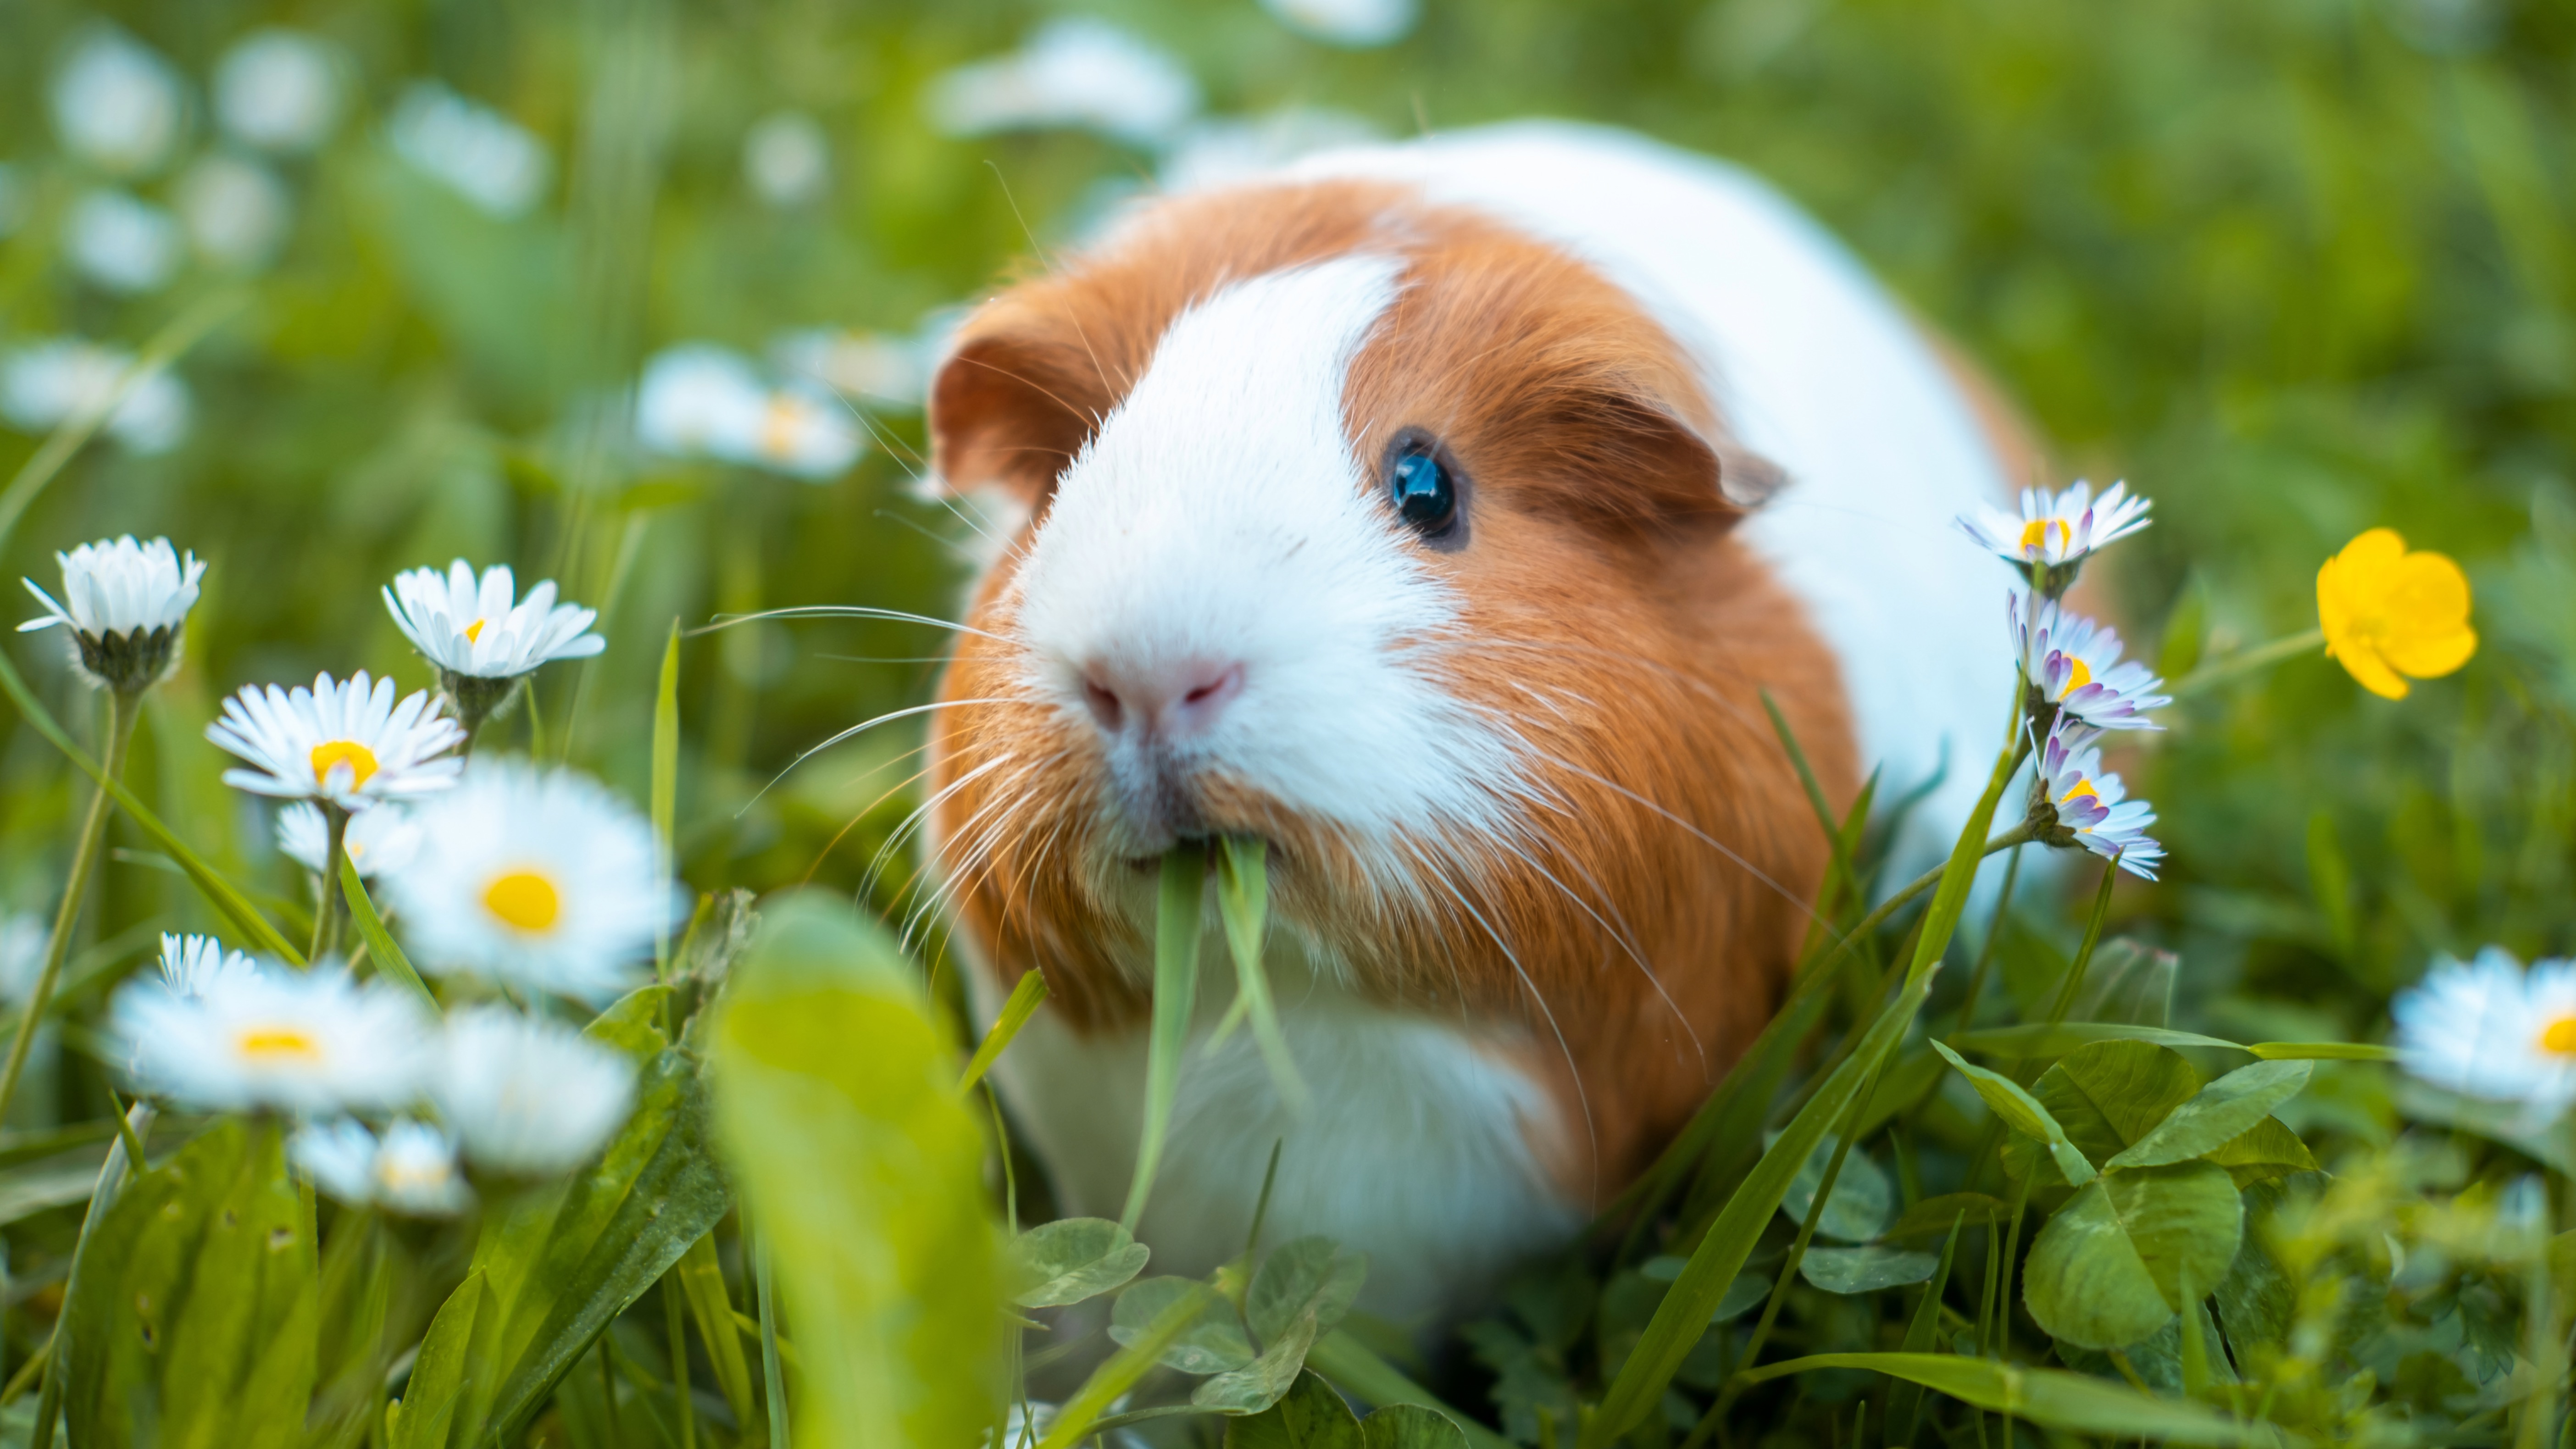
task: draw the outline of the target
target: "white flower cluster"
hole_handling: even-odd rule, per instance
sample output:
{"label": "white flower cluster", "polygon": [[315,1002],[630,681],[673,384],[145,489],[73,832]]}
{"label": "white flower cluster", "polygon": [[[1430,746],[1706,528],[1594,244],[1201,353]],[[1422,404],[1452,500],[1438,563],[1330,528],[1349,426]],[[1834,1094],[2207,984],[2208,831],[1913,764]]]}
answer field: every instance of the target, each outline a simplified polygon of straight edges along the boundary
{"label": "white flower cluster", "polygon": [[2042,837],[2057,845],[2079,845],[2146,879],[2154,879],[2165,851],[2146,831],[2157,818],[2145,801],[2128,799],[2119,775],[2103,771],[2099,742],[2108,731],[2158,729],[2146,712],[2172,702],[2158,692],[2165,682],[2142,664],[2125,660],[2117,631],[2065,608],[2062,597],[2088,555],[2147,526],[2149,503],[2116,483],[2096,499],[2088,482],[2079,481],[2065,490],[2027,489],[2020,496],[2018,514],[1990,507],[1957,523],[1976,543],[2026,571],[2031,589],[2007,591],[2007,630],[2026,691],[2025,720],[2039,740],[2032,818],[2049,827]]}
{"label": "white flower cluster", "polygon": [[[123,988],[111,1013],[124,1064],[140,1090],[199,1109],[289,1113],[305,1121],[293,1148],[302,1168],[334,1196],[409,1213],[456,1212],[470,1200],[462,1163],[514,1176],[562,1173],[594,1154],[629,1113],[635,1085],[632,1061],[539,1014],[554,996],[597,1004],[632,985],[676,902],[649,825],[603,786],[570,770],[462,758],[468,732],[425,691],[398,699],[394,684],[359,671],[343,682],[320,674],[309,688],[248,687],[226,701],[207,738],[244,762],[223,777],[241,790],[290,802],[278,818],[280,848],[316,874],[329,915],[337,853],[380,888],[416,964],[434,976],[470,976],[532,1006],[469,1005],[439,1019],[416,995],[383,982],[360,982],[333,960],[303,971],[229,951],[208,937],[164,937],[159,978]],[[600,653],[592,611],[558,601],[551,581],[519,598],[507,567],[477,572],[460,560],[446,573],[417,569],[384,590],[394,620],[449,684],[513,685],[547,662]],[[61,553],[60,597],[27,582],[47,612],[24,628],[64,627],[87,668],[118,689],[141,688],[167,670],[206,566],[163,541],[125,537]],[[31,953],[13,924],[1,966]]]}
{"label": "white flower cluster", "polygon": [[[596,1154],[627,1117],[634,1100],[635,1066],[626,1056],[571,1029],[503,1007],[469,1007],[437,1020],[414,996],[383,982],[360,983],[334,965],[301,971],[225,949],[210,937],[163,937],[159,976],[122,987],[111,1006],[112,1035],[137,1089],[201,1110],[286,1113],[304,1122],[291,1143],[296,1163],[334,1197],[416,1215],[453,1214],[471,1203],[464,1163],[510,1176],[560,1175]],[[391,1115],[380,1136],[359,1119]]]}

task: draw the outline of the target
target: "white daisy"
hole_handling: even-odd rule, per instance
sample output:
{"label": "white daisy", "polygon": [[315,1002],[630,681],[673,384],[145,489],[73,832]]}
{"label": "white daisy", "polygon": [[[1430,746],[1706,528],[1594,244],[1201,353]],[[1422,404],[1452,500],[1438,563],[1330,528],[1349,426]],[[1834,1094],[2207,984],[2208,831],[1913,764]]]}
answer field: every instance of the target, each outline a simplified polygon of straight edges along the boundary
{"label": "white daisy", "polygon": [[2062,608],[2056,600],[2042,600],[2034,616],[2018,590],[2008,592],[2008,617],[2025,678],[2042,699],[2097,729],[2160,729],[2144,712],[2171,703],[2169,698],[2154,693],[2164,682],[2138,662],[2121,660],[2123,646],[2115,630]]}
{"label": "white daisy", "polygon": [[2118,774],[2102,772],[2097,730],[2063,715],[2048,734],[2039,765],[2037,789],[2054,814],[2061,835],[2056,844],[2078,844],[2151,881],[2165,851],[2145,831],[2157,818],[2146,802],[2127,800]]}
{"label": "white daisy", "polygon": [[562,1026],[489,1005],[456,1013],[446,1026],[434,1093],[441,1116],[461,1139],[467,1156],[484,1167],[515,1175],[556,1175],[595,1156],[627,1118],[634,1102],[635,1066],[628,1057]]}
{"label": "white daisy", "polygon": [[427,692],[418,692],[396,703],[393,680],[373,681],[361,670],[343,685],[318,674],[312,689],[249,686],[224,702],[223,717],[207,729],[208,739],[258,768],[226,770],[224,782],[253,793],[327,801],[347,811],[361,811],[384,799],[427,795],[452,785],[463,763],[448,752],[465,740],[457,721],[434,711]]}
{"label": "white daisy", "polygon": [[938,77],[925,97],[933,124],[950,135],[973,136],[1013,130],[1081,126],[1134,144],[1150,145],[1165,139],[1198,109],[1198,84],[1176,57],[1132,32],[1096,18],[1070,17],[1047,22],[1019,51],[952,70]]}
{"label": "white daisy", "polygon": [[597,656],[605,647],[604,639],[588,630],[596,616],[593,610],[555,602],[556,586],[551,580],[540,582],[514,605],[514,577],[507,565],[485,569],[479,579],[465,560],[457,559],[444,576],[427,567],[400,574],[382,595],[403,635],[442,673],[485,679],[513,679],[554,660]]}
{"label": "white daisy", "polygon": [[745,176],[754,194],[771,207],[786,208],[799,206],[818,198],[830,184],[832,151],[822,126],[811,115],[793,110],[775,112],[756,123],[746,135],[742,157]]}
{"label": "white daisy", "polygon": [[105,291],[130,295],[158,290],[174,276],[183,254],[183,235],[179,224],[166,209],[110,187],[88,191],[74,201],[64,218],[63,246],[77,273]]}
{"label": "white daisy", "polygon": [[432,972],[470,971],[527,990],[601,1000],[633,984],[637,965],[673,912],[674,891],[658,870],[656,845],[647,821],[605,788],[570,770],[544,771],[517,762],[477,760],[456,789],[425,802],[416,813],[423,844],[412,867],[387,881],[391,899],[403,917],[416,961]]}
{"label": "white daisy", "polygon": [[214,112],[219,123],[230,136],[248,145],[279,152],[309,152],[326,140],[339,120],[343,92],[332,54],[319,40],[296,30],[269,27],[244,37],[227,50],[213,73]]}
{"label": "white daisy", "polygon": [[[136,360],[128,354],[75,338],[41,340],[0,354],[0,414],[14,427],[31,432],[49,431],[70,418],[109,406],[116,398]],[[168,451],[184,440],[191,418],[190,398],[184,383],[163,368],[137,379],[106,419],[105,431],[125,452],[150,456]]]}
{"label": "white daisy", "polygon": [[140,175],[157,169],[177,144],[187,119],[187,104],[178,75],[163,58],[115,27],[103,23],[92,26],[57,75],[51,96],[54,125],[67,150],[98,169],[116,175]]}
{"label": "white daisy", "polygon": [[2411,1073],[2435,1085],[2470,1096],[2524,1103],[2553,1116],[2576,1100],[2576,960],[2542,960],[2525,971],[2508,951],[2490,946],[2468,964],[2446,958],[2391,1003],[2401,1061]]}
{"label": "white daisy", "polygon": [[821,387],[805,380],[771,388],[748,360],[722,347],[692,342],[667,349],[649,360],[638,390],[636,424],[638,440],[654,451],[678,457],[704,457],[820,481],[840,476],[864,450],[865,442],[851,410]]}
{"label": "white daisy", "polygon": [[161,936],[158,964],[162,985],[173,996],[184,999],[198,999],[232,981],[257,974],[261,969],[256,960],[243,952],[230,950],[213,937],[202,935],[179,935],[166,933]]}
{"label": "white daisy", "polygon": [[491,215],[507,218],[523,215],[541,200],[551,178],[552,158],[542,142],[533,134],[499,112],[461,96],[434,82],[415,83],[397,103],[386,128],[392,148],[408,163]]}
{"label": "white daisy", "polygon": [[1403,37],[1418,19],[1418,0],[1263,0],[1263,6],[1290,28],[1318,40],[1346,48],[1361,49],[1387,45]]}
{"label": "white daisy", "polygon": [[239,156],[211,154],[194,163],[180,180],[175,200],[192,244],[203,257],[218,266],[242,271],[258,270],[273,260],[286,239],[291,221],[291,201],[286,186],[267,167]]}
{"label": "white daisy", "polygon": [[397,1107],[418,1095],[429,1060],[429,1025],[413,996],[384,985],[358,985],[342,970],[325,967],[299,973],[267,967],[238,972],[228,966],[196,979],[197,995],[179,996],[163,980],[136,981],[119,990],[112,1004],[110,1024],[138,1088],[207,1111],[273,1109],[313,1115]]}
{"label": "white daisy", "polygon": [[56,555],[63,576],[60,602],[29,579],[21,582],[49,612],[19,625],[20,633],[62,625],[68,629],[82,669],[98,683],[123,691],[140,690],[161,679],[176,661],[185,617],[198,599],[205,563],[176,552],[165,537],[142,543],[130,535],[89,544]]}
{"label": "white daisy", "polygon": [[865,398],[879,409],[890,404],[918,410],[923,401],[927,370],[924,347],[918,339],[828,328],[789,331],[773,338],[766,351],[782,375],[802,379],[843,394]]}
{"label": "white daisy", "polygon": [[2126,494],[2125,482],[2116,482],[2096,500],[2087,481],[2080,480],[2055,494],[2041,487],[2021,491],[2019,515],[1990,506],[1981,508],[1977,517],[1961,516],[1956,522],[1977,543],[2010,562],[2055,567],[2074,563],[2109,543],[2145,528],[2150,500]]}
{"label": "white daisy", "polygon": [[290,1139],[289,1152],[296,1165],[325,1193],[352,1205],[378,1205],[408,1216],[441,1217],[457,1215],[471,1205],[473,1197],[459,1166],[453,1141],[436,1127],[403,1118],[394,1119],[380,1139],[359,1122],[344,1118],[329,1123],[305,1125]]}
{"label": "white daisy", "polygon": [[[344,833],[343,848],[363,879],[375,880],[404,871],[419,851],[420,831],[408,808],[388,801],[351,817]],[[296,801],[279,812],[275,828],[278,847],[286,855],[317,875],[326,868],[328,849],[328,822],[321,809],[308,801]]]}

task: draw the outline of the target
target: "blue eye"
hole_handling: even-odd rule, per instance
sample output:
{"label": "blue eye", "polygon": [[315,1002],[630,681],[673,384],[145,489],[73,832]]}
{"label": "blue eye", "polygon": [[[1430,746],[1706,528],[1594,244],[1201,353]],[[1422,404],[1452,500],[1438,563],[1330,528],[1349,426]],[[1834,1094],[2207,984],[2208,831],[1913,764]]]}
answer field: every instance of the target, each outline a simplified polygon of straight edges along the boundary
{"label": "blue eye", "polygon": [[1428,537],[1445,533],[1456,520],[1457,504],[1456,490],[1447,468],[1430,452],[1405,451],[1391,462],[1389,483],[1392,502],[1399,515],[1418,532]]}

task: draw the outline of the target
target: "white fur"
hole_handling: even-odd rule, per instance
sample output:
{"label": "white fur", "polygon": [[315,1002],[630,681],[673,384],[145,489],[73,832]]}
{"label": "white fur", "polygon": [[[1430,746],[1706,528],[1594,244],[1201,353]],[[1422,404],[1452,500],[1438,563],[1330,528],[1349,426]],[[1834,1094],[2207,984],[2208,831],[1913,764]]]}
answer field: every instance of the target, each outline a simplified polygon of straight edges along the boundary
{"label": "white fur", "polygon": [[1510,739],[1442,690],[1429,658],[1453,627],[1458,601],[1401,543],[1398,524],[1347,444],[1341,400],[1348,363],[1395,295],[1396,258],[1362,254],[1237,282],[1180,315],[1169,327],[1145,373],[1064,473],[1017,582],[1017,633],[1028,649],[1024,684],[1089,727],[1080,672],[1090,660],[1113,659],[1144,670],[1169,660],[1239,660],[1244,690],[1207,731],[1185,742],[1186,761],[1258,787],[1308,818],[1338,824],[1391,883],[1407,873],[1391,841],[1502,829],[1501,796],[1515,775]]}
{"label": "white fur", "polygon": [[1952,518],[2031,480],[2005,480],[1966,400],[1897,303],[1835,239],[1764,183],[1740,169],[1615,130],[1532,121],[1320,155],[1291,168],[1293,178],[1364,177],[1418,182],[1433,201],[1472,207],[1586,258],[1631,293],[1699,359],[1711,394],[1741,441],[1786,469],[1790,484],[1745,523],[1743,532],[1802,601],[1841,661],[1866,768],[1884,764],[1883,804],[1947,770],[1897,843],[1897,882],[1944,855],[1982,790],[2006,721],[2014,664],[1991,624],[2006,574],[1953,527]]}
{"label": "white fur", "polygon": [[[1249,1031],[1236,1030],[1212,1057],[1204,1049],[1209,1030],[1228,1001],[1220,939],[1204,942],[1205,988],[1179,1081],[1175,1114],[1139,1236],[1152,1247],[1151,1273],[1201,1274],[1243,1252],[1271,1146],[1284,1143],[1263,1246],[1319,1232],[1372,1258],[1361,1305],[1395,1321],[1423,1324],[1486,1297],[1513,1263],[1564,1239],[1585,1217],[1546,1184],[1529,1144],[1566,1140],[1569,1130],[1549,1095],[1505,1059],[1518,1038],[1475,1037],[1452,1021],[1386,1011],[1346,995],[1303,966],[1276,933],[1270,966],[1285,1035],[1311,1099],[1300,1117],[1280,1101]],[[1115,1218],[1121,1212],[1133,1173],[1145,1078],[1144,1032],[1084,1038],[1041,1010],[994,1068],[1021,1127],[1043,1156],[1065,1212]],[[999,1007],[1000,990],[979,970],[979,1005]]]}

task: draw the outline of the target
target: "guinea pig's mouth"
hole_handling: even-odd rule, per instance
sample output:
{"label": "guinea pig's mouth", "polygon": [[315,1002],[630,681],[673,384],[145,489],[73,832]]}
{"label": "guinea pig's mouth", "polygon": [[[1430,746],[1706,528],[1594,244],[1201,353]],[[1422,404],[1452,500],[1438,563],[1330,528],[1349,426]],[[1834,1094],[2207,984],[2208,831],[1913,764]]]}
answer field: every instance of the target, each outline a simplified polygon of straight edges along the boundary
{"label": "guinea pig's mouth", "polygon": [[1213,863],[1223,841],[1228,838],[1258,842],[1263,846],[1265,859],[1274,870],[1282,858],[1278,842],[1253,832],[1194,832],[1176,835],[1165,851],[1148,854],[1126,856],[1121,863],[1130,871],[1139,874],[1157,873],[1165,856],[1178,851],[1198,851]]}

